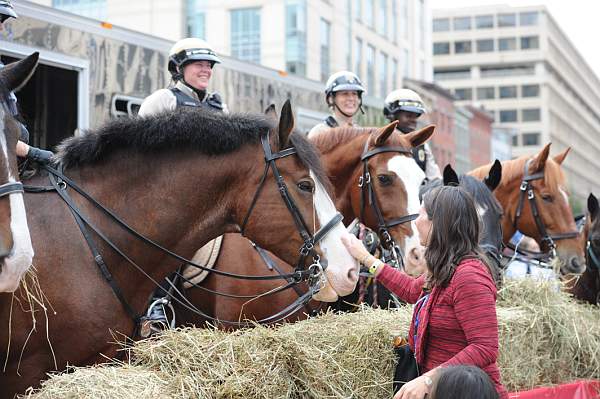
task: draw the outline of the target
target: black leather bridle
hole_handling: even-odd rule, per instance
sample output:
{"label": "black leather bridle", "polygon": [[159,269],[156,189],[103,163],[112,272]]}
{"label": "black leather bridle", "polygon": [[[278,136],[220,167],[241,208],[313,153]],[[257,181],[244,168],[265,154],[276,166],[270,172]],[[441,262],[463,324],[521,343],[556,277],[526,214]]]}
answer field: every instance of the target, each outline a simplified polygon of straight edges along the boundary
{"label": "black leather bridle", "polygon": [[[513,222],[513,227],[517,230],[518,219],[521,216],[526,197],[529,202],[530,208],[539,233],[541,237],[541,242],[547,246],[549,252],[535,252],[519,249],[519,251],[535,259],[552,258],[556,257],[556,241],[575,238],[579,235],[579,231],[574,231],[557,234],[550,234],[541,218],[536,200],[534,188],[531,182],[535,180],[540,180],[544,178],[544,170],[530,175],[528,171],[531,160],[530,158],[525,164],[523,178],[520,187],[520,194],[517,208]],[[514,250],[516,248],[510,247]]]}
{"label": "black leather bridle", "polygon": [[14,193],[22,193],[24,192],[23,185],[21,182],[10,182],[0,185],[0,198]]}
{"label": "black leather bridle", "polygon": [[369,159],[376,155],[381,153],[392,152],[409,155],[412,158],[412,149],[399,146],[387,146],[377,147],[369,151],[368,149],[369,139],[367,139],[361,158],[363,165],[363,173],[359,178],[358,185],[361,189],[360,206],[360,219],[365,222],[365,215],[367,203],[371,206],[377,219],[378,229],[378,234],[382,240],[382,246],[386,251],[383,261],[386,263],[393,263],[393,266],[399,267],[403,267],[403,255],[399,246],[397,245],[389,232],[389,229],[398,225],[411,222],[417,218],[419,214],[410,214],[390,220],[386,220],[380,207],[376,197],[371,176],[369,169]]}
{"label": "black leather bridle", "polygon": [[[285,309],[261,322],[277,322],[304,306],[322,287],[323,272],[327,265],[322,265],[313,247],[319,242],[342,220],[342,215],[338,213],[335,217],[313,235],[311,235],[299,210],[289,193],[284,180],[275,164],[276,160],[295,154],[295,148],[289,148],[276,153],[271,152],[268,131],[260,135],[265,158],[265,170],[242,225],[242,233],[257,202],[265,182],[269,169],[272,170],[280,193],[293,218],[304,242],[300,249],[300,258],[294,273],[258,276],[248,276],[211,269],[187,259],[171,251],[141,234],[126,223],[112,211],[98,202],[68,177],[64,175],[61,166],[57,169],[48,165],[43,166],[48,172],[51,185],[47,187],[25,186],[26,192],[39,193],[56,191],[68,206],[89,247],[96,265],[125,310],[135,323],[135,329],[133,336],[137,334],[140,321],[145,320],[129,304],[109,270],[90,233],[90,229],[124,259],[144,275],[182,307],[207,319],[222,322],[205,313],[189,302],[173,284],[169,283],[179,296],[172,295],[113,243],[77,206],[67,191],[69,187],[87,200],[124,230],[144,243],[181,262],[209,272],[237,279],[254,280],[287,280],[288,284],[280,289],[282,290],[300,281],[308,281],[309,291]],[[307,269],[304,262],[307,256],[313,254],[313,263]],[[243,326],[248,324],[241,322],[231,322],[231,324]],[[12,189],[19,189],[16,185]]]}

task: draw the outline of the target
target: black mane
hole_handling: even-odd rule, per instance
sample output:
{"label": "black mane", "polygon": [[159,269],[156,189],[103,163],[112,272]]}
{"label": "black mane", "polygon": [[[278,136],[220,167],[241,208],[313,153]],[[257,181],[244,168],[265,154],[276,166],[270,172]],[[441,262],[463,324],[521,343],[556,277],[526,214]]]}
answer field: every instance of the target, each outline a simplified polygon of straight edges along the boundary
{"label": "black mane", "polygon": [[57,160],[63,163],[66,168],[92,164],[101,160],[114,151],[120,149],[129,149],[141,152],[151,152],[175,149],[195,149],[207,155],[218,155],[232,152],[243,145],[260,142],[260,133],[267,131],[273,127],[273,122],[263,115],[237,114],[227,115],[209,111],[194,109],[179,109],[175,111],[162,113],[151,117],[123,118],[112,120],[95,130],[89,131],[82,135],[66,139],[58,148]]}

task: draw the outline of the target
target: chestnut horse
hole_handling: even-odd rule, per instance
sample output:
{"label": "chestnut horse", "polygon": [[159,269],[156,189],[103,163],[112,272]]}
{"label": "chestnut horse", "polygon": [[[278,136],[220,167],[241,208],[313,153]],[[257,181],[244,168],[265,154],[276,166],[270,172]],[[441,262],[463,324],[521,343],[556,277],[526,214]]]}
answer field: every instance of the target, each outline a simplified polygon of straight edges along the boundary
{"label": "chestnut horse", "polygon": [[573,288],[568,290],[577,298],[599,306],[600,304],[600,207],[598,201],[594,194],[590,194],[588,198],[587,205],[588,211],[586,217],[586,221],[580,237],[586,248],[586,269],[577,280]]}
{"label": "chestnut horse", "polygon": [[9,107],[9,93],[23,86],[34,72],[38,59],[38,52],[18,62],[10,64],[0,71],[0,201],[0,292],[12,292],[16,290],[23,274],[30,268],[34,254],[27,222],[23,197],[23,186],[19,179],[17,164],[16,149],[17,141],[20,136],[21,126],[13,116],[13,112]]}
{"label": "chestnut horse", "polygon": [[[362,223],[376,231],[383,231],[381,219],[385,220],[385,224],[392,225],[394,220],[403,222],[389,228],[389,233],[403,251],[410,241],[419,241],[413,217],[406,217],[419,211],[418,190],[424,175],[412,157],[411,149],[427,141],[434,131],[434,125],[406,135],[395,132],[395,122],[380,129],[336,128],[327,131],[311,140],[322,153],[322,160],[335,188],[337,208],[343,213],[346,224],[359,216]],[[301,299],[306,290],[304,286],[277,292],[282,284],[265,281],[255,285],[246,284],[215,274],[210,274],[201,284],[183,291],[187,299],[205,312],[207,317],[203,318],[185,309],[177,309],[176,318],[179,325],[200,325],[207,319],[220,321],[219,326],[227,328],[245,325],[237,320],[253,320],[267,322],[274,322],[282,320],[293,321],[305,318],[318,306],[312,302],[309,307],[304,307]],[[216,270],[238,273],[242,270],[252,270],[253,274],[276,274],[289,272],[291,266],[271,255],[265,257],[244,238],[235,234],[226,234],[223,239],[220,254],[214,266]],[[362,190],[365,180],[371,180],[374,198],[363,197]],[[378,218],[375,206],[379,208],[382,218]],[[368,172],[365,178],[365,159]]]}
{"label": "chestnut horse", "polygon": [[[296,261],[299,250],[313,248],[314,257],[320,256],[325,273],[312,275],[322,287],[317,298],[332,301],[353,291],[357,278],[357,265],[340,241],[345,229],[339,220],[334,226],[329,222],[337,213],[324,188],[327,182],[314,147],[300,134],[292,133],[294,122],[289,101],[284,107],[277,127],[269,117],[258,115],[224,115],[197,109],[169,112],[152,117],[114,120],[96,131],[68,139],[59,147],[57,172],[49,168],[49,176],[37,176],[29,183],[37,187],[53,185],[54,191],[26,195],[29,225],[35,250],[38,287],[28,286],[40,303],[27,303],[24,297],[6,295],[0,298],[0,350],[6,364],[4,373],[0,375],[0,398],[10,398],[31,386],[37,386],[48,372],[65,369],[66,365],[90,365],[117,355],[114,333],[132,336],[137,322],[157,284],[180,265],[181,260],[158,248],[157,243],[184,257],[191,257],[198,246],[221,234],[240,231],[290,263]],[[313,228],[333,226],[321,241],[312,236]],[[93,244],[87,242],[74,220],[84,224]],[[98,256],[91,246],[95,246],[105,262],[94,263]],[[83,190],[97,202],[85,197]],[[103,211],[100,204],[113,212]]]}
{"label": "chestnut horse", "polygon": [[[517,230],[535,239],[547,256],[559,258],[561,274],[582,273],[585,269],[584,247],[580,239],[569,203],[565,176],[560,167],[569,152],[569,148],[554,157],[549,157],[550,144],[547,144],[539,153],[532,157],[525,156],[512,160],[502,162],[502,179],[494,194],[504,209],[504,216],[502,226],[504,243],[508,244],[511,238]],[[481,178],[486,174],[490,166],[486,165],[471,171],[471,175]]]}

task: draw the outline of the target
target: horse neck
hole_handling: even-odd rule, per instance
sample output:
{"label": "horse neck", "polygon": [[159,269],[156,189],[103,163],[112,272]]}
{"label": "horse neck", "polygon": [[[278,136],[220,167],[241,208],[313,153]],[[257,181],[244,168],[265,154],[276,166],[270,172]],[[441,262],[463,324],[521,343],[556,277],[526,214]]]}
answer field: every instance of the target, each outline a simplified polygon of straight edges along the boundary
{"label": "horse neck", "polygon": [[362,164],[360,159],[364,148],[364,143],[369,134],[361,134],[349,141],[340,143],[327,152],[322,154],[322,161],[334,187],[336,198],[336,207],[342,214],[347,221],[359,216],[354,213],[351,196],[353,186],[358,184],[358,177],[362,171]]}

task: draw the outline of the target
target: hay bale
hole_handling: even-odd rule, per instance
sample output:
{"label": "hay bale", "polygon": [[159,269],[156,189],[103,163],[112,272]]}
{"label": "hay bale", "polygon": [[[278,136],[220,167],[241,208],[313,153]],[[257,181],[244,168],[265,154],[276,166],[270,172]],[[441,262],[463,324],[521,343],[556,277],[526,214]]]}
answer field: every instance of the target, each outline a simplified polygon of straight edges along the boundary
{"label": "hay bale", "polygon": [[49,399],[63,398],[68,399],[120,399],[143,398],[165,399],[174,397],[168,388],[170,380],[159,373],[144,368],[127,365],[118,366],[114,364],[83,368],[74,368],[73,372],[58,374],[43,382],[39,392],[27,395],[26,398]]}
{"label": "hay bale", "polygon": [[[124,366],[126,370],[140,372],[143,378],[156,378],[158,382],[144,382],[145,387],[150,390],[153,384],[159,384],[156,396],[167,393],[172,398],[295,398],[352,397],[371,398],[390,397],[394,362],[391,340],[393,335],[407,335],[413,308],[408,306],[392,311],[366,309],[352,314],[336,315],[331,313],[302,322],[276,327],[258,327],[230,333],[205,329],[188,329],[166,332],[160,337],[139,342],[132,349],[133,366]],[[508,282],[499,293],[498,306],[500,352],[499,363],[504,383],[509,390],[525,390],[535,386],[559,383],[579,378],[600,379],[600,312],[598,308],[578,303],[552,285],[526,281]],[[50,393],[45,392],[54,382],[45,382],[39,397],[86,397],[85,389],[104,379],[94,373],[108,373],[109,367],[96,367],[53,378],[64,378],[60,385],[73,390]],[[116,372],[110,379],[115,385],[113,398],[140,397],[139,390],[125,390],[126,383],[113,382],[120,374]]]}

